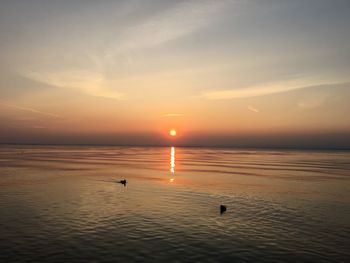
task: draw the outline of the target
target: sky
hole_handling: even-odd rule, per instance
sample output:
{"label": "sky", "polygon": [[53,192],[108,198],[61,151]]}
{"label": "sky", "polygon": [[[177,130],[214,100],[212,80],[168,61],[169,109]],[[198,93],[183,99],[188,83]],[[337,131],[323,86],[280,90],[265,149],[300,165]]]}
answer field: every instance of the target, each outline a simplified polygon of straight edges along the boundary
{"label": "sky", "polygon": [[[62,0],[58,1],[30,0],[0,0],[0,143],[151,145],[282,147],[307,147],[350,148],[350,0],[220,0],[182,1],[148,0],[94,1]],[[177,137],[171,138],[168,134],[169,129],[177,129]]]}

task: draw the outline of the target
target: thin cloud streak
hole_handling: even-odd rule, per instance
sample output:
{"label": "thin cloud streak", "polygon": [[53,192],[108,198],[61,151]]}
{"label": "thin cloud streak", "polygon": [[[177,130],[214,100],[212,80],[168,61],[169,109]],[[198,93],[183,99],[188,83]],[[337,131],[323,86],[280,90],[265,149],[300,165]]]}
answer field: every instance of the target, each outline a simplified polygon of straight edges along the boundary
{"label": "thin cloud streak", "polygon": [[55,72],[39,72],[29,71],[24,73],[23,72],[23,76],[34,80],[38,82],[44,83],[52,86],[64,88],[70,88],[74,89],[79,90],[88,95],[98,97],[109,98],[121,100],[125,98],[124,94],[104,87],[105,85],[104,78],[101,73],[86,71],[77,71]]}
{"label": "thin cloud streak", "polygon": [[185,115],[181,113],[169,113],[167,114],[163,114],[162,117],[180,117]]}
{"label": "thin cloud streak", "polygon": [[314,95],[311,97],[304,98],[299,101],[298,103],[298,107],[304,109],[312,109],[320,107],[325,103],[329,96],[329,95],[325,93],[321,93],[321,94]]}
{"label": "thin cloud streak", "polygon": [[254,107],[250,105],[248,106],[248,110],[253,111],[251,112],[259,113],[260,111],[261,110],[257,109]]}
{"label": "thin cloud streak", "polygon": [[216,1],[189,1],[175,5],[174,7],[153,16],[147,19],[142,23],[134,27],[129,27],[127,31],[122,33],[123,36],[122,43],[118,43],[114,51],[108,55],[114,55],[121,52],[151,47],[158,45],[186,36],[208,25],[218,17],[216,15],[228,5],[235,1]]}
{"label": "thin cloud streak", "polygon": [[18,110],[29,112],[41,115],[55,118],[60,119],[62,119],[62,117],[56,114],[40,111],[36,109],[32,108],[24,107],[10,104],[2,102],[0,102],[0,106],[1,104],[2,106]]}
{"label": "thin cloud streak", "polygon": [[239,98],[247,98],[263,96],[272,94],[281,93],[302,89],[319,87],[326,86],[331,86],[343,84],[348,84],[348,82],[338,82],[316,81],[292,80],[294,81],[290,81],[268,84],[264,86],[258,86],[249,88],[228,90],[214,91],[210,91],[202,93],[201,97],[210,100],[238,99]]}

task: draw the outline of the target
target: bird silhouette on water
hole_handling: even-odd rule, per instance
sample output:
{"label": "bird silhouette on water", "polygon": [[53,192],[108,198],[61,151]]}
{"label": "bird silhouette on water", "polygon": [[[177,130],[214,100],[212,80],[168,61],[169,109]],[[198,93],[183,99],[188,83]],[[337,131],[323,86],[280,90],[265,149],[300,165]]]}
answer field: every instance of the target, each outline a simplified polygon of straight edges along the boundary
{"label": "bird silhouette on water", "polygon": [[125,187],[127,183],[127,182],[124,178],[122,181],[121,179],[118,183],[125,185],[123,186]]}
{"label": "bird silhouette on water", "polygon": [[226,212],[227,209],[225,205],[220,205],[220,214],[224,214],[222,213]]}

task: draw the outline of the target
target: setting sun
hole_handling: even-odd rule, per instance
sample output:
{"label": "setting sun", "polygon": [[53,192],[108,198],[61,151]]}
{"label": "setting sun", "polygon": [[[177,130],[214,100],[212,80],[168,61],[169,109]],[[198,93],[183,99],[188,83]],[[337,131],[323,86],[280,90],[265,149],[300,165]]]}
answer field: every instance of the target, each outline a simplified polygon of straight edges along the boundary
{"label": "setting sun", "polygon": [[173,129],[169,131],[169,134],[172,136],[176,136],[177,132],[176,134],[176,130]]}

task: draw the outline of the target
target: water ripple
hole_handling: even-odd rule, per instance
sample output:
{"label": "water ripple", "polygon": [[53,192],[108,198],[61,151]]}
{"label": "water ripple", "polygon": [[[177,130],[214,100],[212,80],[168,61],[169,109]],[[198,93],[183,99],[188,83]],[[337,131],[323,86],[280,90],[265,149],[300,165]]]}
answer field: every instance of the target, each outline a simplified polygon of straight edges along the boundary
{"label": "water ripple", "polygon": [[[346,262],[349,258],[350,215],[349,152],[253,151],[248,150],[176,148],[176,163],[171,164],[170,148],[84,147],[1,147],[0,152],[0,213],[0,262],[7,262],[68,262],[146,262],[242,262]],[[223,215],[219,214],[219,204],[224,204],[229,208]],[[116,182],[124,177],[129,180],[125,188]],[[174,171],[169,171],[173,164]]]}

